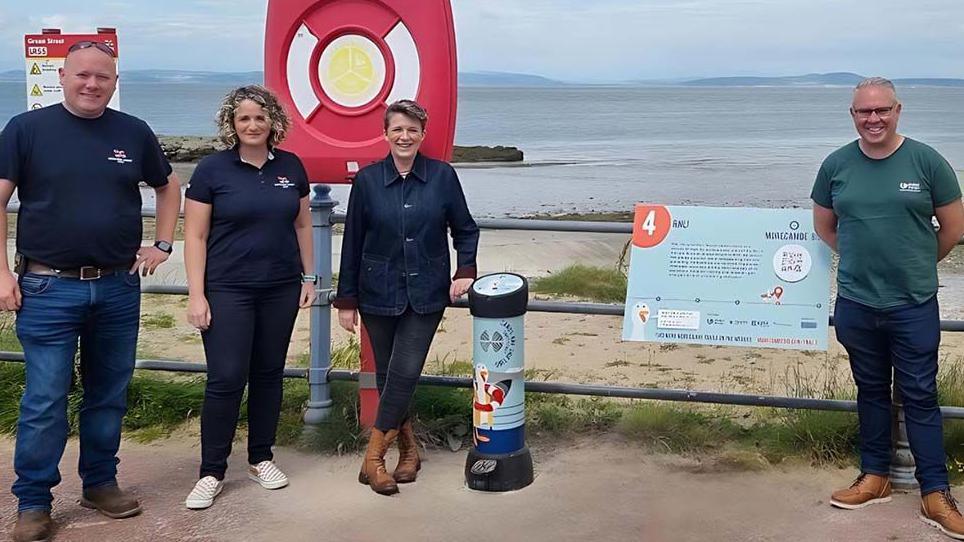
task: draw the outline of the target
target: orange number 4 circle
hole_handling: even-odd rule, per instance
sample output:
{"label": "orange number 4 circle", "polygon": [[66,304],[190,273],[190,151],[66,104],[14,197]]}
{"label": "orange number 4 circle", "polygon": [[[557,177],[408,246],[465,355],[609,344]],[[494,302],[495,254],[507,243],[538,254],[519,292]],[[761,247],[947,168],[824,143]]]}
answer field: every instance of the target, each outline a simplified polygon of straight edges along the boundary
{"label": "orange number 4 circle", "polygon": [[656,205],[636,204],[635,209],[634,222],[632,239],[634,246],[642,248],[651,248],[660,244],[667,236],[671,228],[672,219],[668,209],[664,206]]}

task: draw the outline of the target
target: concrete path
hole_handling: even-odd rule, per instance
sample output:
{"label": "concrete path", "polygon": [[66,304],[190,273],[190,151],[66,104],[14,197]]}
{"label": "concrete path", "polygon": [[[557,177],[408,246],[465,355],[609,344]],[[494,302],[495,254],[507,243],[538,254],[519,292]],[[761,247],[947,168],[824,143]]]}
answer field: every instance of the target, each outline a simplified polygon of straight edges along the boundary
{"label": "concrete path", "polygon": [[[832,509],[826,502],[830,489],[848,483],[853,472],[793,467],[755,472],[716,472],[692,459],[644,454],[638,447],[608,437],[600,441],[581,440],[568,448],[537,446],[534,450],[537,478],[531,487],[510,494],[485,494],[464,489],[462,475],[466,452],[429,451],[417,484],[403,486],[400,494],[389,498],[376,495],[355,480],[361,456],[317,456],[280,448],[275,458],[293,481],[288,488],[268,492],[245,478],[243,444],[238,442],[225,489],[213,508],[203,511],[188,511],[181,503],[195,480],[199,451],[193,439],[179,438],[148,445],[125,442],[122,449],[121,481],[139,497],[146,512],[129,520],[112,520],[77,505],[81,485],[74,471],[77,460],[77,441],[71,441],[62,464],[64,481],[55,491],[55,519],[60,529],[55,540],[83,542],[266,541],[529,541],[765,541],[828,542],[895,541],[934,542],[948,539],[916,518],[917,496],[897,495],[892,503],[853,512]],[[0,486],[7,489],[12,481],[12,440],[0,440]],[[0,498],[0,537],[6,539],[15,514],[15,500],[6,492]]]}

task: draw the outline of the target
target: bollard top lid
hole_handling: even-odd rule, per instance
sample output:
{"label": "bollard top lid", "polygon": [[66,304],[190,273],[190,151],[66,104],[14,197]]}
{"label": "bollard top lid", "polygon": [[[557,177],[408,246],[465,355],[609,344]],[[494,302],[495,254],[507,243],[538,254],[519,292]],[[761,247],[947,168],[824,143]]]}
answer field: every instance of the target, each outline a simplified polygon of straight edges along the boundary
{"label": "bollard top lid", "polygon": [[473,284],[469,291],[469,305],[471,314],[476,317],[495,318],[507,318],[525,314],[528,301],[528,283],[524,276],[513,273],[496,273],[479,277]]}

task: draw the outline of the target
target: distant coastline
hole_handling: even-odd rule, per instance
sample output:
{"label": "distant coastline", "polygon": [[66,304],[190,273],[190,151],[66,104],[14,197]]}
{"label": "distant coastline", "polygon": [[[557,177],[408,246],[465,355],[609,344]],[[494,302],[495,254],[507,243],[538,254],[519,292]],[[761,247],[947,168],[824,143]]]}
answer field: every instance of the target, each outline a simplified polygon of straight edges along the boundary
{"label": "distant coastline", "polygon": [[[192,163],[223,148],[215,138],[198,136],[159,136],[162,149],[169,160],[178,163]],[[520,162],[524,159],[523,153],[519,148],[508,146],[454,146],[452,162],[459,163],[487,163]]]}
{"label": "distant coastline", "polygon": [[[497,87],[550,88],[559,87],[625,86],[646,87],[793,87],[797,88],[852,87],[866,76],[850,72],[815,73],[785,76],[749,76],[699,77],[667,79],[645,79],[602,81],[565,81],[533,74],[486,71],[473,72],[458,72],[458,82],[460,88]],[[263,82],[263,71],[223,72],[180,70],[137,70],[121,70],[121,84],[149,84],[154,83],[175,84],[202,84],[236,86]],[[964,87],[964,78],[928,77],[911,78],[893,78],[894,83],[901,86]],[[25,70],[15,70],[0,71],[0,82],[25,83]]]}

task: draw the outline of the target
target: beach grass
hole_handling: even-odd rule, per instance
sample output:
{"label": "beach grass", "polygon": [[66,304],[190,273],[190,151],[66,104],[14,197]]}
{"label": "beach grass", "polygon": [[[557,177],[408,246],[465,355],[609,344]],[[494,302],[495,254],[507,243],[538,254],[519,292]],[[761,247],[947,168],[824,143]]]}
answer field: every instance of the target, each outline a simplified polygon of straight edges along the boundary
{"label": "beach grass", "polygon": [[617,267],[596,267],[579,264],[575,264],[553,273],[549,276],[533,279],[531,283],[532,292],[554,295],[569,296],[605,303],[619,303],[625,300],[627,285],[627,278]]}
{"label": "beach grass", "polygon": [[[531,440],[548,445],[590,435],[614,435],[650,451],[708,458],[732,468],[759,468],[792,460],[817,465],[855,465],[857,460],[857,419],[854,413],[733,407],[527,393],[527,430]],[[184,427],[196,427],[204,396],[204,376],[136,371],[129,390],[129,411],[123,423],[126,437],[145,442],[164,438]],[[309,393],[303,379],[286,380],[277,442],[320,453],[353,453],[365,446],[364,432],[358,420],[357,383],[332,381],[330,390],[334,405],[327,423],[306,430],[301,418]],[[412,411],[420,440],[428,445],[458,449],[471,443],[471,390],[420,386],[415,396]],[[771,378],[770,394],[833,399],[854,399],[852,384],[841,377],[835,366],[839,359],[827,357],[822,366],[809,373],[793,368]],[[14,435],[24,380],[23,363],[0,362],[0,433]],[[942,359],[938,383],[941,405],[964,406],[964,358]],[[964,481],[964,420],[945,420],[945,443],[952,479]],[[428,361],[426,373],[453,376],[471,376],[472,362],[445,356]],[[353,336],[332,350],[332,368],[358,370],[359,344]],[[0,350],[19,351],[10,313],[0,315]],[[77,413],[83,395],[78,382],[68,396],[70,433],[76,435]],[[243,402],[238,439],[245,434],[246,406]],[[167,320],[163,318],[144,327],[166,327]],[[294,362],[293,366],[307,366],[306,354]],[[543,378],[539,373],[528,372],[527,379]]]}

